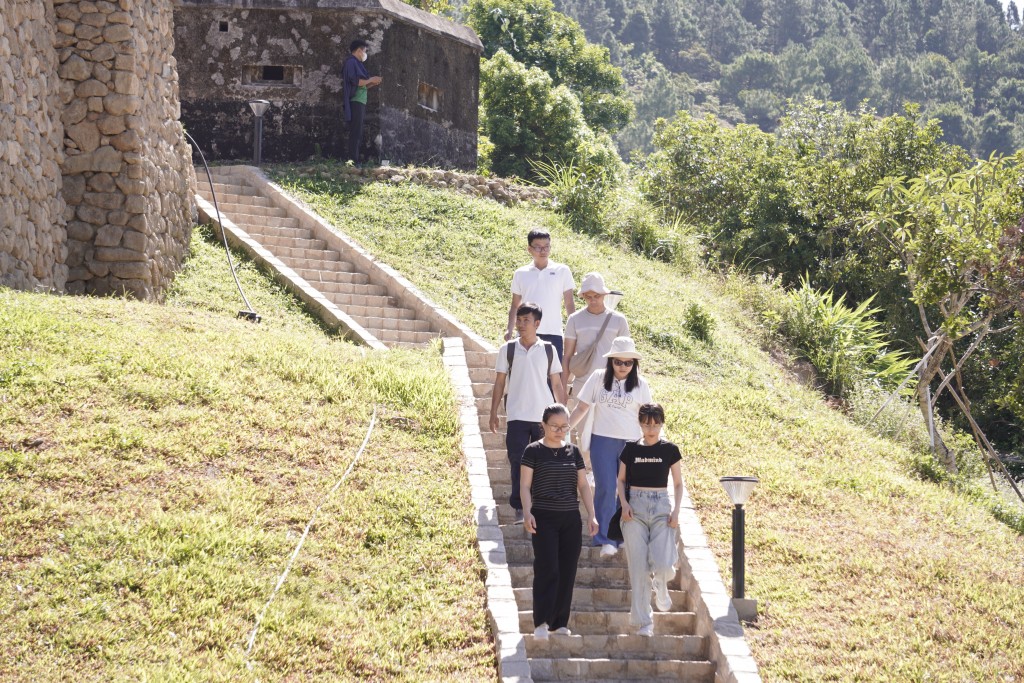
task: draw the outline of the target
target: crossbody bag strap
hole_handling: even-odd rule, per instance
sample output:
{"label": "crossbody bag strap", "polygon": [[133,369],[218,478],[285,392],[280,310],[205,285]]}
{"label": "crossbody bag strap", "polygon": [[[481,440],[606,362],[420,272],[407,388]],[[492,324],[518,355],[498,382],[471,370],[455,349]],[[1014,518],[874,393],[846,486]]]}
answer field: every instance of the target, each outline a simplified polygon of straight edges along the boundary
{"label": "crossbody bag strap", "polygon": [[591,346],[587,348],[587,350],[583,352],[576,352],[579,353],[589,353],[591,349],[597,345],[600,341],[609,323],[612,316],[612,311],[608,311],[603,322],[595,339]]}

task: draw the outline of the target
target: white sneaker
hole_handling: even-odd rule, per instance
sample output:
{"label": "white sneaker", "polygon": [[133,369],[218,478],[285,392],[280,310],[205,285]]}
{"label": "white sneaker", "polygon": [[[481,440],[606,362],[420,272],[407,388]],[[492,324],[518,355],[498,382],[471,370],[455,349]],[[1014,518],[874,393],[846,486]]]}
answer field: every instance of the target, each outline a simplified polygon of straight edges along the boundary
{"label": "white sneaker", "polygon": [[551,632],[558,635],[563,635],[568,636],[572,635],[571,630],[566,627],[561,627]]}
{"label": "white sneaker", "polygon": [[542,624],[539,626],[537,626],[534,632],[534,636],[535,640],[548,641],[550,632],[549,632],[547,624]]}
{"label": "white sneaker", "polygon": [[636,635],[644,637],[653,637],[653,623],[642,627],[636,631]]}
{"label": "white sneaker", "polygon": [[671,598],[668,592],[667,582],[663,579],[659,578],[654,578],[655,598],[655,602],[658,610],[664,612],[669,611],[672,607],[672,603]]}
{"label": "white sneaker", "polygon": [[601,546],[600,556],[604,558],[613,556],[617,553],[618,549],[615,545],[609,543]]}

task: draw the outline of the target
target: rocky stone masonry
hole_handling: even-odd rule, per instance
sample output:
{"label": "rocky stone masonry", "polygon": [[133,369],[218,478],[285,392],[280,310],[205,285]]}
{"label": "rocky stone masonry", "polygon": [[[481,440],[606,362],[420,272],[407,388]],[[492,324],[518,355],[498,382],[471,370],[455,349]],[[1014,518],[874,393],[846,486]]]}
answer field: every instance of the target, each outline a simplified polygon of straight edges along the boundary
{"label": "rocky stone masonry", "polygon": [[195,180],[188,146],[181,131],[172,32],[172,5],[164,0],[96,0],[54,0],[56,19],[54,46],[59,62],[61,117],[64,128],[63,197],[66,202],[68,273],[66,288],[69,293],[114,294],[123,292],[144,299],[159,298],[182,261],[191,233]]}
{"label": "rocky stone masonry", "polygon": [[57,58],[53,48],[53,13],[50,4],[31,0],[0,0],[0,285],[25,290],[63,290],[67,276],[64,218],[65,202],[61,196],[62,126],[59,119],[60,103],[58,96]]}
{"label": "rocky stone masonry", "polygon": [[412,168],[379,167],[363,169],[348,166],[343,172],[349,175],[367,181],[389,182],[395,184],[407,182],[438,188],[445,188],[454,190],[464,194],[486,197],[507,205],[513,205],[523,202],[538,202],[552,199],[550,191],[544,188],[514,184],[503,178],[493,178],[447,170]]}

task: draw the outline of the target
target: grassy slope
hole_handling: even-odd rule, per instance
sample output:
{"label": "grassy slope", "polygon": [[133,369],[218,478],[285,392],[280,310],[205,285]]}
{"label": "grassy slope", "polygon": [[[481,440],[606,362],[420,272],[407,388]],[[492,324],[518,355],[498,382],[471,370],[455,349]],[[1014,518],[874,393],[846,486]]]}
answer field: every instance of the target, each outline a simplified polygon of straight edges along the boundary
{"label": "grassy slope", "polygon": [[[0,290],[0,638],[0,680],[407,680],[490,679],[495,666],[483,611],[484,598],[451,392],[436,350],[372,353],[328,336],[253,268],[243,263],[244,287],[265,322],[257,326],[234,319],[238,298],[218,247],[196,237],[191,260],[164,307],[121,300],[53,297]],[[287,581],[268,612],[248,669],[243,657],[249,632],[313,511],[348,466],[364,436],[375,401],[383,405],[372,441],[345,484],[324,506]]]}
{"label": "grassy slope", "polygon": [[[825,406],[819,395],[796,384],[749,340],[758,337],[736,302],[736,289],[710,276],[683,277],[670,266],[637,258],[566,230],[549,211],[505,208],[488,201],[412,186],[338,184],[323,167],[280,176],[322,213],[486,337],[496,342],[504,328],[511,270],[527,261],[524,236],[531,225],[545,225],[554,235],[553,259],[568,263],[578,279],[587,270],[602,270],[611,286],[628,293],[618,309],[627,315],[646,357],[643,365],[657,398],[667,405],[671,433],[683,441],[688,485],[728,582],[729,505],[716,479],[724,474],[757,474],[762,482],[748,507],[748,594],[761,600],[762,619],[747,632],[766,681],[1024,681],[1024,576],[1022,539],[997,522],[980,505],[911,475],[913,455],[889,442],[877,439]],[[695,341],[684,332],[683,311],[689,302],[697,302],[714,315],[718,325],[712,346]]]}

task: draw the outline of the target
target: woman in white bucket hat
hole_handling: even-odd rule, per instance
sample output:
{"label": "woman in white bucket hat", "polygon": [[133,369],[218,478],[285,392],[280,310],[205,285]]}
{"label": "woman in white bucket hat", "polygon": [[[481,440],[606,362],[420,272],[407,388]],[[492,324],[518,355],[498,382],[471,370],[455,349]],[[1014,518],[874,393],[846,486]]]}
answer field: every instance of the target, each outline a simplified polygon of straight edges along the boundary
{"label": "woman in white bucket hat", "polygon": [[602,356],[606,359],[606,367],[590,374],[578,395],[579,402],[570,416],[570,425],[575,428],[590,410],[594,410],[592,431],[590,441],[590,458],[595,484],[595,508],[600,531],[593,537],[593,544],[602,546],[601,555],[608,558],[617,552],[618,544],[607,536],[609,522],[616,509],[616,483],[620,453],[627,442],[636,440],[642,437],[638,416],[640,405],[653,402],[648,382],[639,375],[639,364],[642,357],[636,350],[634,342],[630,337],[617,337],[612,342],[611,349]]}

